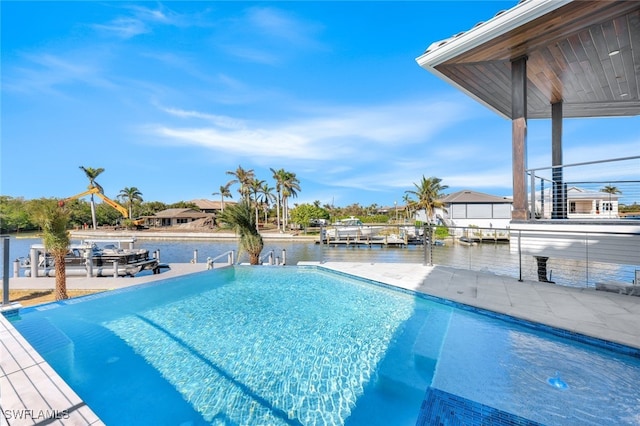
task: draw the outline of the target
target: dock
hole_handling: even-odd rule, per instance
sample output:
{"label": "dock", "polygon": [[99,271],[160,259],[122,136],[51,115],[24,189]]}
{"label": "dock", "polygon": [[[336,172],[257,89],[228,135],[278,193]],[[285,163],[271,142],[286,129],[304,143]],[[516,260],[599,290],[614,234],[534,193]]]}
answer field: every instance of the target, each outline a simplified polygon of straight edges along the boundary
{"label": "dock", "polygon": [[[66,280],[67,289],[90,290],[113,290],[180,276],[207,270],[207,263],[171,263],[168,268],[164,269],[158,274],[141,274],[131,277],[96,277],[68,276]],[[20,277],[9,277],[9,289],[34,290],[49,290],[55,288],[55,277]],[[215,263],[214,270],[227,265],[226,263]]]}
{"label": "dock", "polygon": [[318,239],[315,244],[322,244],[335,247],[344,246],[367,246],[371,247],[375,246],[382,247],[405,247],[411,245],[423,245],[422,239],[412,238],[407,237],[403,238],[396,236],[383,236],[385,237],[367,238],[342,238],[340,239],[327,237],[323,239]]}

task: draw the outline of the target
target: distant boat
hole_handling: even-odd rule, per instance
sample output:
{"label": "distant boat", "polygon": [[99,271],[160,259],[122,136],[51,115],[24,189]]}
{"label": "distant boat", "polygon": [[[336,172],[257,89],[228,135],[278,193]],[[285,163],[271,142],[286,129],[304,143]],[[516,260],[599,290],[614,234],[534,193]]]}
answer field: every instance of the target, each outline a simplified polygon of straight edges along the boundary
{"label": "distant boat", "polygon": [[348,239],[364,238],[364,239],[373,237],[381,232],[383,228],[382,226],[374,226],[366,225],[358,218],[351,216],[351,217],[337,221],[332,228],[326,230],[326,235],[332,239]]}
{"label": "distant boat", "polygon": [[[79,244],[72,245],[65,258],[65,270],[67,275],[85,276],[89,274],[93,276],[111,276],[115,274],[119,276],[133,276],[144,270],[152,270],[155,274],[158,270],[159,264],[157,259],[150,256],[149,251],[144,249],[122,248],[122,242],[131,242],[135,240],[86,240]],[[55,276],[55,263],[53,257],[47,253],[43,244],[33,244],[29,255],[19,259],[20,267],[24,272],[24,276],[32,276],[33,270],[37,268],[37,276]],[[36,268],[32,263],[34,258],[37,262]]]}

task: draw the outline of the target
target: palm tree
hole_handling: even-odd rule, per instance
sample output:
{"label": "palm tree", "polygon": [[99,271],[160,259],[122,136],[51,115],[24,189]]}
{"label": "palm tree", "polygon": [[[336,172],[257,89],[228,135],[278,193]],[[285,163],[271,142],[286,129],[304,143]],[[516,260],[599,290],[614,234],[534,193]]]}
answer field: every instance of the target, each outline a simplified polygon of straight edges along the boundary
{"label": "palm tree", "polygon": [[[106,169],[102,168],[93,169],[95,168],[85,168],[84,166],[80,166],[80,169],[82,169],[89,180],[89,184],[88,189],[96,188],[102,193],[104,192],[103,188],[95,181],[96,177],[102,173]],[[94,230],[98,229],[97,228],[96,212],[95,207],[94,195],[91,193],[91,203],[92,225]]]}
{"label": "palm tree", "polygon": [[424,209],[426,213],[427,221],[431,222],[434,213],[434,209],[445,205],[439,200],[443,196],[442,191],[446,190],[449,186],[445,185],[441,185],[442,179],[434,177],[425,178],[423,174],[420,184],[414,183],[416,190],[408,190],[404,192],[407,194],[413,195],[418,199],[414,204],[417,209]]}
{"label": "palm tree", "polygon": [[244,199],[237,204],[229,206],[219,217],[221,221],[234,228],[239,237],[239,255],[241,250],[246,250],[248,254],[251,265],[259,265],[260,254],[264,246],[263,240],[257,229],[251,205],[248,201]]}
{"label": "palm tree", "polygon": [[255,176],[253,169],[247,170],[244,169],[239,165],[236,171],[227,171],[226,173],[235,177],[235,178],[228,182],[228,186],[237,183],[240,185],[238,191],[243,199],[248,200],[250,192],[249,185],[250,182]]}
{"label": "palm tree", "polygon": [[405,193],[404,197],[403,195],[403,200],[405,204],[406,208],[406,218],[409,219],[413,217],[413,215],[414,211],[413,211],[415,203],[408,194]]}
{"label": "palm tree", "polygon": [[143,201],[142,194],[137,187],[126,187],[119,192],[118,198],[121,198],[126,204],[128,208],[129,214],[129,219],[133,219],[132,208],[134,203],[140,203]]}
{"label": "palm tree", "polygon": [[620,194],[622,193],[617,187],[608,185],[603,188],[599,191],[611,194]]}
{"label": "palm tree", "polygon": [[220,195],[221,197],[221,212],[224,212],[224,199],[227,198],[232,198],[232,195],[230,190],[231,182],[226,183],[228,184],[222,185],[220,186],[219,191],[220,192],[215,192],[211,194],[214,195]]}
{"label": "palm tree", "polygon": [[277,225],[278,230],[282,231],[285,229],[281,229],[280,218],[280,210],[282,203],[282,196],[283,184],[286,177],[286,171],[283,169],[275,170],[272,168],[270,168],[273,174],[273,178],[276,182],[276,190],[277,196],[276,203]]}
{"label": "palm tree", "polygon": [[261,203],[263,206],[265,214],[265,225],[267,222],[268,218],[267,216],[269,207],[271,202],[275,201],[276,197],[273,193],[274,188],[269,186],[266,182],[261,186],[260,190],[261,198],[260,196]]}
{"label": "palm tree", "polygon": [[299,181],[297,178],[295,173],[289,172],[285,172],[285,178],[282,183],[282,196],[283,218],[283,229],[285,229],[288,223],[288,197],[297,197],[297,191],[300,191]]}
{"label": "palm tree", "polygon": [[258,205],[258,201],[259,196],[262,186],[265,182],[256,178],[252,178],[248,183],[248,188],[251,195],[253,195],[253,202],[255,213],[255,221],[256,229],[258,229],[258,218],[259,212]]}
{"label": "palm tree", "polygon": [[69,250],[70,240],[70,236],[67,228],[69,215],[67,211],[63,208],[63,204],[58,204],[53,200],[43,200],[35,205],[31,213],[32,220],[40,226],[42,230],[42,236],[44,245],[47,252],[51,253],[55,266],[55,300],[61,300],[69,298],[66,291],[66,274],[65,257]]}

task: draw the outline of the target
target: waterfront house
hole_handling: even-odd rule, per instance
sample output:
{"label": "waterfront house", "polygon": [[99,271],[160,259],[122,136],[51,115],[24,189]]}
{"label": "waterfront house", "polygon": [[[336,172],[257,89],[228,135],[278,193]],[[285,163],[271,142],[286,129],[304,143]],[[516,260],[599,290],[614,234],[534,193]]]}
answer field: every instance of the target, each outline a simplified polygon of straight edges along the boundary
{"label": "waterfront house", "polygon": [[511,220],[511,212],[512,202],[511,198],[502,196],[497,196],[470,190],[463,190],[448,195],[440,200],[444,205],[444,209],[438,209],[437,215],[447,226],[466,227],[472,226],[483,228],[508,228]]}
{"label": "waterfront house", "polygon": [[[615,194],[572,186],[566,189],[567,206],[566,204],[567,219],[615,219],[619,218],[619,195]],[[552,191],[550,188],[544,191],[542,196],[536,194],[536,217],[541,218],[552,218],[553,213],[552,196]]]}
{"label": "waterfront house", "polygon": [[236,202],[232,201],[225,201],[224,204],[220,201],[217,201],[205,199],[195,199],[188,202],[193,204],[201,211],[205,213],[212,214],[216,215],[222,211],[224,206],[225,207],[236,204]]}
{"label": "waterfront house", "polygon": [[167,227],[176,226],[189,223],[198,220],[211,217],[213,215],[189,208],[170,208],[158,212],[152,216],[147,216],[143,217],[146,226],[151,227]]}

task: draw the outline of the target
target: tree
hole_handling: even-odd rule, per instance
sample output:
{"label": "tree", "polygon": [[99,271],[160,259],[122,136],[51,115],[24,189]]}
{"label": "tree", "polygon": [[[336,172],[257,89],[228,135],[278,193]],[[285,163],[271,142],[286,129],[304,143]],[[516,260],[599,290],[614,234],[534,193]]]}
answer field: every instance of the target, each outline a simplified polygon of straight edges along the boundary
{"label": "tree", "polygon": [[274,187],[269,187],[268,183],[264,182],[260,189],[260,200],[264,210],[265,216],[265,224],[267,223],[268,217],[268,212],[270,203],[276,200],[276,196],[273,193]]}
{"label": "tree", "polygon": [[313,219],[329,219],[329,212],[321,207],[315,205],[304,203],[299,205],[298,205],[293,209],[291,211],[291,220],[296,223],[306,228],[310,225],[310,221]]}
{"label": "tree", "polygon": [[439,200],[443,196],[442,191],[446,190],[449,186],[441,184],[442,180],[436,177],[425,178],[423,174],[420,184],[413,183],[417,190],[408,190],[404,192],[407,194],[413,195],[418,199],[413,204],[418,209],[424,209],[426,213],[427,221],[431,222],[434,213],[434,209],[445,205]]}
{"label": "tree", "polygon": [[275,170],[272,168],[270,168],[273,174],[273,178],[276,183],[276,198],[277,196],[276,203],[277,227],[281,232],[285,229],[281,229],[280,211],[282,203],[282,197],[283,183],[286,177],[286,173],[284,169]]}
{"label": "tree", "polygon": [[297,191],[300,191],[299,181],[297,178],[295,173],[289,172],[285,172],[284,178],[282,184],[282,190],[283,224],[283,229],[285,229],[288,223],[288,197],[297,197]]}
{"label": "tree", "polygon": [[622,193],[617,187],[608,185],[603,188],[599,191],[604,192],[610,194],[620,194]]}
{"label": "tree", "polygon": [[232,195],[230,190],[231,182],[226,183],[228,184],[222,185],[220,186],[219,191],[220,192],[215,192],[211,194],[214,195],[220,195],[221,197],[221,212],[224,212],[224,199],[227,198],[232,198]]}
{"label": "tree", "polygon": [[[96,177],[100,175],[106,169],[102,168],[93,169],[95,168],[85,168],[84,166],[80,166],[80,169],[82,169],[89,180],[89,184],[88,189],[97,188],[102,193],[104,192],[103,188],[95,181]],[[91,194],[91,201],[92,223],[93,229],[96,230],[97,228],[97,223],[95,209],[95,203],[93,194]]]}
{"label": "tree", "polygon": [[122,199],[127,206],[129,213],[129,219],[133,219],[133,214],[132,210],[134,203],[140,203],[143,201],[142,194],[137,187],[126,187],[120,191],[118,198]]}
{"label": "tree", "polygon": [[253,169],[247,170],[244,169],[239,165],[236,171],[227,171],[226,173],[235,177],[235,178],[228,182],[227,185],[231,185],[237,183],[240,185],[238,191],[243,199],[248,200],[250,192],[249,185],[250,182],[255,176]]}
{"label": "tree", "polygon": [[262,186],[265,182],[256,178],[251,178],[248,183],[248,188],[251,195],[253,195],[253,200],[249,200],[253,202],[255,213],[255,224],[257,230],[258,226],[259,218],[258,220],[259,211],[258,207],[259,195],[261,191]]}
{"label": "tree", "polygon": [[45,248],[47,252],[51,253],[55,266],[55,300],[61,300],[69,298],[66,291],[66,274],[65,257],[69,250],[70,240],[70,236],[67,230],[68,218],[68,214],[66,210],[54,200],[44,199],[34,205],[32,212],[33,220],[42,228],[42,237]]}
{"label": "tree", "polygon": [[257,229],[251,205],[247,200],[243,200],[238,203],[230,206],[223,212],[219,215],[219,220],[223,223],[234,228],[239,237],[239,255],[241,250],[246,250],[248,254],[251,265],[259,265],[260,254],[264,246],[263,240]]}
{"label": "tree", "polygon": [[15,198],[7,196],[0,196],[0,233],[15,231],[17,232],[28,229],[32,225],[28,214],[25,210],[25,201],[22,197],[18,198]]}

